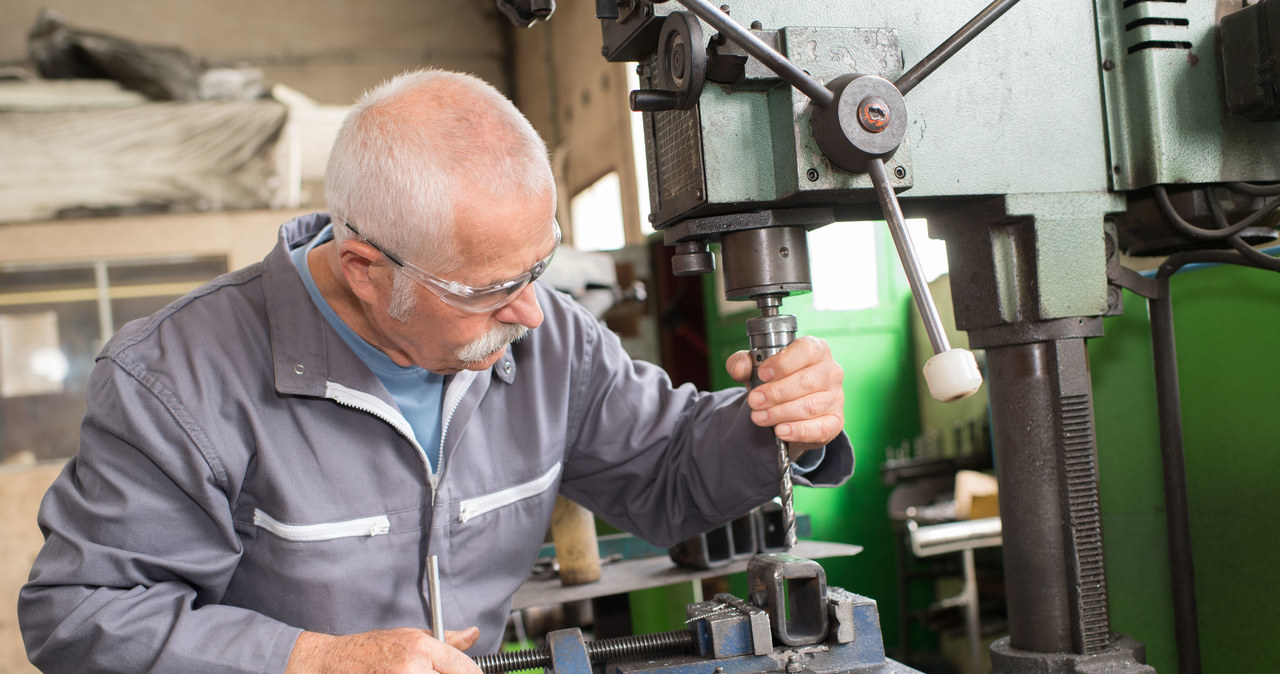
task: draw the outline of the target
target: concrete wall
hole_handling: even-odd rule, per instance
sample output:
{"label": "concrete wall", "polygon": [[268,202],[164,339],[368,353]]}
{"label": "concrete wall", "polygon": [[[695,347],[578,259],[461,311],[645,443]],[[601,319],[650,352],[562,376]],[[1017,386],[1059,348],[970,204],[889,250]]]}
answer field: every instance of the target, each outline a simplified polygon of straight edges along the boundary
{"label": "concrete wall", "polygon": [[[560,191],[560,223],[567,228],[590,226],[590,223],[572,223],[568,213],[569,198],[613,170],[620,174],[624,222],[628,244],[640,243],[635,166],[630,135],[630,113],[627,103],[627,71],[636,64],[608,63],[600,55],[601,40],[600,23],[595,17],[594,3],[586,0],[560,0],[551,20],[514,33],[512,44],[513,97],[552,150]],[[572,242],[572,231],[566,231],[566,241]]]}
{"label": "concrete wall", "polygon": [[19,674],[38,671],[27,660],[18,627],[16,607],[19,589],[26,579],[42,543],[42,538],[36,523],[36,515],[41,497],[61,469],[63,462],[33,466],[11,467],[0,466],[0,541],[4,542],[4,553],[0,555],[0,672]]}
{"label": "concrete wall", "polygon": [[508,22],[498,14],[493,1],[463,0],[380,0],[371,3],[348,0],[125,0],[62,0],[54,6],[44,0],[6,0],[0,25],[0,64],[18,64],[26,61],[28,31],[42,7],[53,6],[75,28],[111,34],[144,43],[177,46],[202,59],[224,63],[242,63],[263,68],[267,81],[284,83],[323,103],[348,104],[367,87],[406,69],[425,65],[474,72],[507,91],[504,41]]}

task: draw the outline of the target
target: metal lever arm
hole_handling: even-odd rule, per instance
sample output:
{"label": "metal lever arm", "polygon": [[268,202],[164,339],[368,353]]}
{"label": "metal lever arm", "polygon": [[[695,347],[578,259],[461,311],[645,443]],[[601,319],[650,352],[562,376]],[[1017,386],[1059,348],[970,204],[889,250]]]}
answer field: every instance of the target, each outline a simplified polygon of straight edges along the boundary
{"label": "metal lever arm", "polygon": [[897,80],[894,84],[904,96],[913,88],[1012,7],[1019,0],[995,0]]}
{"label": "metal lever arm", "polygon": [[905,272],[935,355],[925,364],[924,373],[932,396],[940,401],[949,402],[966,397],[977,391],[983,381],[972,353],[964,349],[953,349],[950,345],[923,273],[914,247],[906,230],[905,220],[882,160],[872,157],[868,162],[868,171]]}

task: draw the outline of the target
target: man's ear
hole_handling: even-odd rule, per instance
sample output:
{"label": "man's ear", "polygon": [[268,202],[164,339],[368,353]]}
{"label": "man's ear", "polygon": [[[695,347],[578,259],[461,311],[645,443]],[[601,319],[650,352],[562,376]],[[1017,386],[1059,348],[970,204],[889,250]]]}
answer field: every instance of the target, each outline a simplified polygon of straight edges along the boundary
{"label": "man's ear", "polygon": [[348,239],[338,244],[339,266],[349,288],[360,300],[368,304],[379,304],[381,300],[378,282],[391,271],[389,265],[378,264],[383,259],[380,253],[369,244],[363,241]]}

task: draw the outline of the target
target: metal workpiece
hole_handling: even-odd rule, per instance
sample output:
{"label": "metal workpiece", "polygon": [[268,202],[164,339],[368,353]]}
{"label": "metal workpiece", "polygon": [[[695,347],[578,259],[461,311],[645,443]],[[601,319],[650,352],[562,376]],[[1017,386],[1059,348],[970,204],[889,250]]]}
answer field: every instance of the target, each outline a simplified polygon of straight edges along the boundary
{"label": "metal workpiece", "polygon": [[826,571],[816,562],[795,557],[786,553],[772,553],[754,556],[749,562],[747,572],[748,590],[752,603],[765,609],[769,616],[774,636],[781,643],[790,646],[806,646],[826,639],[828,623]]}
{"label": "metal workpiece", "polygon": [[760,551],[756,525],[757,509],[748,514],[684,540],[669,548],[668,554],[672,561],[679,565],[694,568],[709,569],[724,566],[733,561],[747,558]]}
{"label": "metal workpiece", "polygon": [[[786,539],[789,533],[794,540],[795,529],[788,529],[787,512],[779,497],[753,509],[748,514],[689,538],[668,549],[669,558],[680,566],[702,569],[712,569],[762,553],[790,551],[795,543]],[[799,529],[799,519],[792,510],[790,514]]]}
{"label": "metal workpiece", "polygon": [[788,537],[793,533],[788,524],[788,515],[798,521],[799,519],[794,512],[787,513],[780,497],[757,507],[753,512],[753,522],[756,527],[756,540],[759,546],[759,552],[764,553],[790,551],[794,545]]}

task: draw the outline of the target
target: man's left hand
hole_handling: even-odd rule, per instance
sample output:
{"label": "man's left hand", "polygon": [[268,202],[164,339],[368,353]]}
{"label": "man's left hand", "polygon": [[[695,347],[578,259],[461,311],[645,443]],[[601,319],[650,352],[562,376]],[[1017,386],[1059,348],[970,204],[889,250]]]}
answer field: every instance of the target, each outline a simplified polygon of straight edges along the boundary
{"label": "man's left hand", "polygon": [[[792,459],[796,459],[806,451],[824,446],[842,432],[844,419],[843,369],[833,360],[828,344],[824,340],[810,336],[800,338],[761,364],[758,373],[761,384],[750,391],[748,398],[752,421],[761,427],[773,427],[778,438],[789,442]],[[751,376],[751,360],[747,351],[738,351],[726,361],[726,370],[739,383],[748,383]]]}

